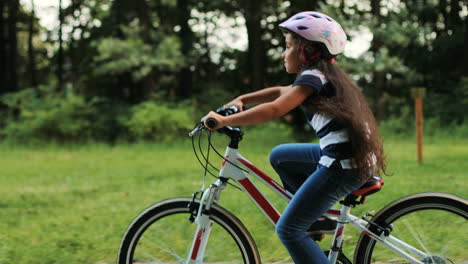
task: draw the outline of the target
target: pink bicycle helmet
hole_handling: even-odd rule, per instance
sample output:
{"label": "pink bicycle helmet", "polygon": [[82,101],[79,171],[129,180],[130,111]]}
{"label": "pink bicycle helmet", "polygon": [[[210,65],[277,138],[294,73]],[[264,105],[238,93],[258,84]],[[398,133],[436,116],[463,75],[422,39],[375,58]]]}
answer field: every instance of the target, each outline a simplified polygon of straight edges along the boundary
{"label": "pink bicycle helmet", "polygon": [[301,12],[293,16],[279,25],[279,27],[289,30],[299,35],[308,40],[323,43],[331,55],[335,56],[343,52],[347,38],[345,33],[340,24],[325,14],[313,11],[304,11],[306,12]]}

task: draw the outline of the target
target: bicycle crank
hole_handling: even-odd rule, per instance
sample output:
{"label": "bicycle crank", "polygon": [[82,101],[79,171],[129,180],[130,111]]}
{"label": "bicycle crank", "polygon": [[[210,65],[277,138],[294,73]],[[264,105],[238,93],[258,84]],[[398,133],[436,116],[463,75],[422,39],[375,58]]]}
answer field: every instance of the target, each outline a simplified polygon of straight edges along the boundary
{"label": "bicycle crank", "polygon": [[[337,259],[336,264],[352,264],[352,262],[341,252],[340,252]],[[327,256],[329,255],[329,251],[324,251],[324,252]]]}
{"label": "bicycle crank", "polygon": [[429,256],[423,259],[422,262],[426,264],[452,264],[454,263],[450,260],[444,257],[435,255],[433,256]]}

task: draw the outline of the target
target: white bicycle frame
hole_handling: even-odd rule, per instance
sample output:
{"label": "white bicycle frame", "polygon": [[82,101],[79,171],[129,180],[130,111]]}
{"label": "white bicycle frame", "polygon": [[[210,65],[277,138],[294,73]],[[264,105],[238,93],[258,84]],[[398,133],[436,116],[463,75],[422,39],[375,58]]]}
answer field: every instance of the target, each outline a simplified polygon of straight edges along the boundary
{"label": "white bicycle frame", "polygon": [[[236,149],[228,147],[227,148],[219,175],[219,179],[203,192],[198,211],[195,221],[198,226],[186,264],[203,263],[204,252],[208,241],[211,228],[211,222],[208,215],[202,213],[205,210],[209,210],[212,204],[218,200],[221,192],[227,184],[222,179],[232,179],[238,183],[251,199],[270,221],[275,226],[280,218],[280,213],[255,185],[244,171],[238,168],[243,168],[277,194],[288,202],[292,199],[293,195],[270,177],[257,168],[250,162],[239,154]],[[362,232],[413,263],[425,264],[409,254],[413,254],[423,259],[429,256],[421,251],[390,235],[386,236],[383,231],[380,235],[375,234],[366,227],[368,223],[364,220],[350,214],[351,207],[343,205],[341,209],[329,209],[325,215],[327,216],[338,217],[338,224],[334,236],[330,252],[328,258],[332,264],[336,263],[344,237],[345,224],[350,223]]]}

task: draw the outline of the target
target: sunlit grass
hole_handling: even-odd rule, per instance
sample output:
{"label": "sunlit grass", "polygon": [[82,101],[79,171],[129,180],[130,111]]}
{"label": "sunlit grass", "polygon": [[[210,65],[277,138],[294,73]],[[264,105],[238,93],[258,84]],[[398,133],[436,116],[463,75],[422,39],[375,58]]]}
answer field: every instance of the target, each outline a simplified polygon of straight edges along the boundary
{"label": "sunlit grass", "polygon": [[[13,146],[6,144],[0,145],[1,184],[0,189],[0,263],[114,263],[121,238],[128,225],[139,212],[156,201],[175,196],[188,196],[200,189],[203,179],[203,171],[192,154],[190,141],[182,140],[176,143],[146,144],[127,144],[112,146],[97,144],[62,146],[49,145],[30,147]],[[468,139],[455,139],[431,140],[424,147],[424,164],[417,164],[413,139],[388,139],[385,143],[388,160],[388,172],[393,175],[385,177],[385,186],[380,194],[370,197],[365,205],[355,209],[354,213],[359,214],[372,209],[378,209],[391,201],[410,193],[428,191],[449,192],[467,198]],[[232,211],[243,221],[253,235],[265,262],[287,260],[287,254],[276,237],[273,227],[242,193],[229,187],[221,198],[220,204]],[[240,152],[268,174],[278,179],[269,165],[268,153],[276,144],[288,142],[286,132],[270,129],[247,132]],[[358,233],[347,232],[346,254],[352,257],[353,243],[357,239]],[[278,204],[278,210],[283,210],[285,203],[267,192],[268,198]],[[226,139],[216,134],[214,138],[222,153]],[[321,242],[325,250],[329,247],[329,241]],[[213,165],[220,165],[221,159],[213,159]],[[208,176],[208,183],[214,179]]]}

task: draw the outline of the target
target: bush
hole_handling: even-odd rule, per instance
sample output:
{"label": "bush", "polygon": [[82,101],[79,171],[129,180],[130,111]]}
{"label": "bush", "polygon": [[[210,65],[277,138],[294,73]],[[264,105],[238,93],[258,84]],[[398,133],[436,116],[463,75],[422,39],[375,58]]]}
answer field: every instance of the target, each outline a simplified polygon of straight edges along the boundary
{"label": "bush", "polygon": [[414,114],[412,110],[409,106],[404,106],[400,108],[400,113],[398,116],[394,116],[380,122],[379,126],[380,132],[383,136],[392,136],[399,135],[406,136],[414,134]]}
{"label": "bush", "polygon": [[185,135],[193,128],[194,122],[191,115],[191,111],[192,107],[173,106],[167,103],[148,101],[132,107],[130,111],[130,116],[126,121],[123,117],[121,121],[127,128],[133,139],[140,140],[162,140],[173,139],[179,136]]}
{"label": "bush", "polygon": [[128,130],[124,123],[120,120],[127,120],[130,114],[129,108],[130,108],[129,104],[120,101],[110,100],[105,98],[101,98],[98,100],[94,100],[93,109],[96,112],[91,116],[92,128],[90,138],[94,140],[109,142],[114,143],[122,138],[124,140],[129,138]]}
{"label": "bush", "polygon": [[197,107],[197,114],[202,115],[206,114],[210,111],[214,111],[235,98],[236,96],[231,93],[233,92],[226,90],[225,84],[213,82],[214,83],[208,83],[204,85],[200,92],[196,94],[196,98],[195,99]]}
{"label": "bush", "polygon": [[[423,137],[436,140],[449,139],[464,139],[468,133],[468,123],[464,122],[462,123],[454,122],[447,124],[438,117],[425,117],[423,120]],[[414,112],[409,111],[409,107],[403,107],[402,116],[390,118],[381,122],[379,127],[381,135],[385,137],[415,137],[416,132]]]}
{"label": "bush", "polygon": [[[1,121],[0,136],[4,139],[25,142],[34,140],[43,141],[49,141],[53,140],[61,142],[70,141],[103,140],[109,142],[114,142],[118,140],[163,140],[176,138],[177,136],[184,135],[192,128],[195,122],[192,118],[193,109],[192,105],[187,106],[151,101],[144,102],[131,107],[127,104],[102,98],[87,99],[83,96],[72,92],[67,94],[57,94],[47,87],[41,87],[38,91],[31,89],[24,90],[1,97],[0,102],[7,106],[7,113]],[[153,100],[160,101],[166,101],[160,96]]]}
{"label": "bush", "polygon": [[2,103],[8,106],[9,111],[5,119],[3,129],[1,133],[4,138],[24,141],[32,138],[44,140],[56,139],[60,141],[86,139],[90,134],[90,129],[92,125],[90,121],[90,117],[94,112],[93,105],[93,101],[87,101],[84,97],[71,93],[64,95],[59,95],[49,92],[49,87],[40,87],[39,91],[41,95],[36,90],[30,89],[26,89],[19,92],[7,94],[1,98]]}

